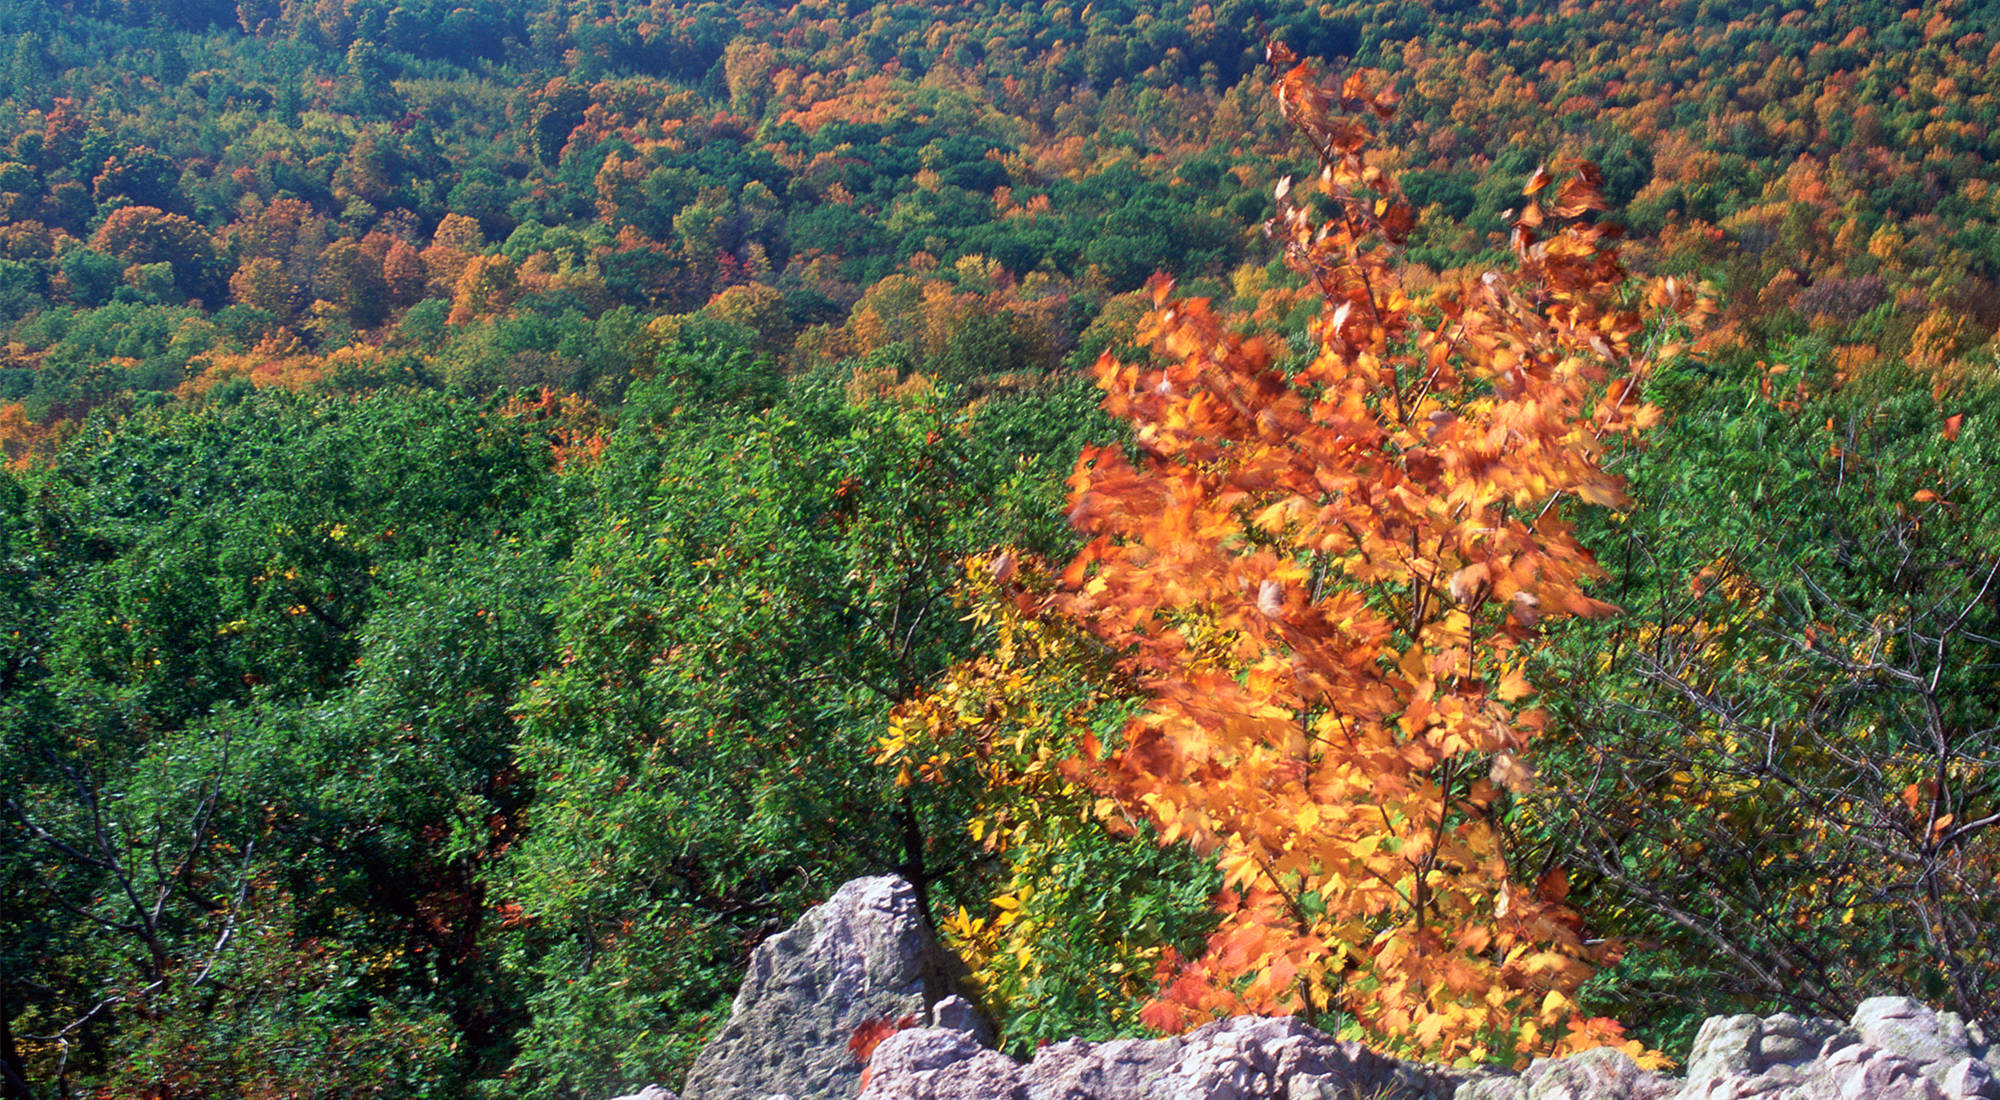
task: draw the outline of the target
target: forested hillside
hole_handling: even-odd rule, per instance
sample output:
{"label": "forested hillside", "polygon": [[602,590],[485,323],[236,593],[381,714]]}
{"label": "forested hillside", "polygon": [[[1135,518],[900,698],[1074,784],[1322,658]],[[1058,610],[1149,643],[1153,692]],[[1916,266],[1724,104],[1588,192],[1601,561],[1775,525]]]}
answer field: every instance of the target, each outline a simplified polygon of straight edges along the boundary
{"label": "forested hillside", "polygon": [[1185,1027],[1222,1011],[1289,1011],[1403,1052],[1500,1061],[1604,1041],[1675,1052],[1703,1014],[1779,1007],[1843,1017],[1862,996],[1902,991],[2000,1027],[2000,836],[2000,532],[1998,4],[1412,2],[764,3],[612,0],[21,0],[0,19],[0,1096],[595,1096],[678,1077],[725,1012],[749,948],[855,873],[902,872],[973,967],[1007,1045]]}

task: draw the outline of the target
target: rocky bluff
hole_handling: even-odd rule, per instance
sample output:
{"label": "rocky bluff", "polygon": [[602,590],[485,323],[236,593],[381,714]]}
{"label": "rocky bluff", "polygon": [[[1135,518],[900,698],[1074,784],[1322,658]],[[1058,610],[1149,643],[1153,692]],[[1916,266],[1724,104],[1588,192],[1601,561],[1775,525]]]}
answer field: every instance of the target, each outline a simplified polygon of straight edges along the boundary
{"label": "rocky bluff", "polygon": [[[1233,1100],[1961,1100],[2000,1097],[1989,1056],[2000,1058],[1978,1026],[1904,998],[1867,999],[1849,1021],[1746,1015],[1706,1020],[1680,1078],[1645,1072],[1619,1051],[1597,1050],[1564,1059],[1537,1061],[1519,1073],[1497,1068],[1466,1070],[1397,1061],[1289,1018],[1235,1018],[1166,1039],[1051,1043],[1023,1065],[993,1050],[988,1026],[957,988],[963,967],[935,942],[908,882],[886,877],[852,881],[788,930],[758,946],[725,1028],[696,1061],[679,1100]],[[907,1018],[917,1024],[880,1041],[864,1074],[848,1043],[863,1022]],[[677,1100],[672,1091],[651,1085],[627,1100]]]}

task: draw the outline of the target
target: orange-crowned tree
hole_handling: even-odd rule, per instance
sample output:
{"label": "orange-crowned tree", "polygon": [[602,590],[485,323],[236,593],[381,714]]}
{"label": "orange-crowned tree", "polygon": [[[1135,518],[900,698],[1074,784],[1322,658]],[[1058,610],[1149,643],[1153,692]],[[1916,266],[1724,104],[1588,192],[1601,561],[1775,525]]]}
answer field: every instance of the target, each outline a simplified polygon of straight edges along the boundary
{"label": "orange-crowned tree", "polygon": [[[1317,306],[1304,351],[1156,280],[1143,362],[1099,361],[1106,408],[1132,426],[1133,446],[1087,450],[1071,481],[1074,525],[1091,541],[1059,574],[1023,568],[1008,554],[982,565],[987,619],[1055,623],[1088,643],[1010,647],[1014,654],[1069,654],[1137,702],[1121,730],[1099,737],[1086,722],[1035,718],[1060,739],[1061,774],[1109,821],[1139,822],[1211,855],[1223,872],[1219,924],[1199,957],[1160,954],[1161,991],[1141,1018],[1170,1032],[1228,1013],[1347,1013],[1381,1043],[1434,1057],[1508,1058],[1623,1041],[1616,1023],[1586,1018],[1574,993],[1615,947],[1589,939],[1558,870],[1524,871],[1510,863],[1502,820],[1509,796],[1535,783],[1527,751],[1547,722],[1524,670],[1539,630],[1558,617],[1610,614],[1584,587],[1599,571],[1564,519],[1567,508],[1620,503],[1621,481],[1605,469],[1606,442],[1650,423],[1638,389],[1651,364],[1678,351],[1661,333],[1700,321],[1707,304],[1671,280],[1637,292],[1618,262],[1591,164],[1534,173],[1512,225],[1514,274],[1487,273],[1416,296],[1392,264],[1417,217],[1369,156],[1371,115],[1388,116],[1394,101],[1355,76],[1333,88],[1274,46],[1275,96],[1319,160],[1315,178],[1277,185],[1278,215],[1267,226]],[[897,715],[884,755],[927,764],[980,758],[1001,789],[1048,793],[1050,751],[1001,753],[992,720],[1035,711],[1003,700],[1024,678],[990,659]]]}

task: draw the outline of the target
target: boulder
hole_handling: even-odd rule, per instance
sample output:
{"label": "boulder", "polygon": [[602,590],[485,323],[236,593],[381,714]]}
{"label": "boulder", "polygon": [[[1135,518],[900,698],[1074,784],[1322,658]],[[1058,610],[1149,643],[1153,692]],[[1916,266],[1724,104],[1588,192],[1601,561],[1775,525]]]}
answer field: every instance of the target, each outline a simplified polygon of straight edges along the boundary
{"label": "boulder", "polygon": [[1853,1018],[1853,1025],[1862,1042],[1892,1053],[1925,1068],[1925,1073],[1935,1083],[1942,1084],[1946,1073],[1963,1060],[1986,1053],[1982,1050],[1975,1051],[1973,1039],[1961,1017],[1954,1013],[1938,1013],[1909,997],[1874,997],[1861,1002]]}
{"label": "boulder", "polygon": [[1686,1063],[1689,1084],[1731,1075],[1753,1075],[1764,1068],[1760,1050],[1762,1035],[1762,1021],[1754,1015],[1744,1014],[1726,1017],[1710,1017],[1700,1028]]}
{"label": "boulder", "polygon": [[1942,1100],[1940,1091],[1922,1073],[1919,1065],[1890,1051],[1870,1045],[1851,1045],[1837,1050],[1821,1061],[1821,1065],[1832,1080],[1834,1097],[1845,1100]]}
{"label": "boulder", "polygon": [[903,1031],[885,1040],[875,1051],[862,1100],[1345,1100],[1350,1097],[1408,1100],[1450,1100],[1464,1076],[1455,1072],[1406,1064],[1378,1055],[1353,1042],[1342,1042],[1294,1018],[1239,1017],[1209,1024],[1181,1036],[1152,1040],[1066,1041],[1043,1046],[1028,1065],[1019,1065],[978,1044],[969,1033],[935,1029]]}
{"label": "boulder", "polygon": [[948,1028],[926,1028],[901,1031],[884,1039],[876,1048],[868,1068],[868,1083],[860,1093],[862,1100],[894,1098],[908,1100],[1030,1100],[1023,1087],[1021,1068],[1016,1062],[980,1044],[970,1033]]}
{"label": "boulder", "polygon": [[1993,1073],[1984,1061],[1967,1057],[1947,1069],[1941,1080],[1944,1095],[1954,1100],[1993,1100],[2000,1095]]}
{"label": "boulder", "polygon": [[1689,1058],[1689,1075],[1675,1100],[1970,1100],[2000,1100],[1991,1068],[1985,1060],[1985,1034],[1951,1013],[1938,1013],[1906,997],[1880,997],[1863,1001],[1848,1026],[1832,1020],[1801,1018],[1785,1012],[1766,1018],[1742,1016],[1710,1018],[1704,1025]]}
{"label": "boulder", "polygon": [[1128,1039],[1105,1042],[1070,1040],[1049,1044],[1037,1051],[1031,1066],[1034,1100],[1075,1100],[1079,1098],[1114,1095],[1145,1095],[1157,1086],[1164,1092],[1163,1082],[1171,1073],[1181,1045],[1179,1039],[1155,1040]]}
{"label": "boulder", "polygon": [[[725,1027],[700,1053],[682,1089],[684,1100],[763,1100],[779,1093],[797,1100],[850,1100],[859,1089],[862,1069],[847,1045],[857,1028],[870,1020],[929,1020],[931,1006],[955,994],[960,964],[938,945],[910,884],[897,876],[850,881],[825,903],[807,912],[793,927],[757,946]],[[977,1016],[962,999],[950,1008],[961,1022]]]}
{"label": "boulder", "polygon": [[1536,1059],[1521,1075],[1525,1100],[1597,1100],[1601,1098],[1620,1098],[1624,1100],[1662,1100],[1675,1094],[1679,1086],[1678,1082],[1644,1070],[1626,1053],[1612,1048],[1596,1048],[1563,1059]]}
{"label": "boulder", "polygon": [[1828,1054],[1857,1044],[1853,1030],[1831,1020],[1804,1019],[1788,1012],[1761,1018],[1751,1015],[1712,1017],[1703,1023],[1687,1061],[1688,1074],[1676,1100],[1829,1100],[1838,1091],[1823,1062]]}
{"label": "boulder", "polygon": [[1352,1096],[1400,1097],[1409,1100],[1446,1100],[1456,1088],[1457,1078],[1376,1054],[1357,1042],[1342,1042],[1295,1017],[1240,1017],[1216,1021],[1161,1044],[1175,1044],[1162,1092],[1098,1093],[1105,1100],[1161,1095],[1192,1100],[1318,1100]]}
{"label": "boulder", "polygon": [[1802,1018],[1787,1012],[1782,1012],[1759,1021],[1758,1059],[1760,1070],[1780,1066],[1800,1066],[1818,1059],[1828,1052],[1828,1043],[1833,1042],[1833,1050],[1858,1042],[1852,1031],[1831,1020]]}

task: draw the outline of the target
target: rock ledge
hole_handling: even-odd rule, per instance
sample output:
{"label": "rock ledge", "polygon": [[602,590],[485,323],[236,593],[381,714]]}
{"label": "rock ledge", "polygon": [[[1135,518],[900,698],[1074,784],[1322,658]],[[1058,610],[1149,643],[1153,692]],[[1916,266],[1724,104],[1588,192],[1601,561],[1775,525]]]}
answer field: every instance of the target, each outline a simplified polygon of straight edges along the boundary
{"label": "rock ledge", "polygon": [[[956,991],[957,962],[935,942],[907,882],[887,877],[852,881],[789,930],[759,946],[725,1029],[700,1055],[686,1083],[685,1100],[944,1100],[1867,1100],[2000,1100],[1988,1039],[1978,1025],[1902,997],[1869,998],[1847,1023],[1791,1015],[1714,1017],[1705,1022],[1687,1059],[1685,1079],[1645,1072],[1620,1051],[1601,1049],[1558,1060],[1538,1060],[1519,1073],[1494,1067],[1468,1071],[1399,1061],[1325,1034],[1295,1018],[1236,1017],[1165,1039],[1051,1043],[1023,1065],[993,1050],[985,1021]],[[876,1046],[865,1082],[847,1042],[862,1022],[909,1016],[932,1025],[898,1031]],[[622,1100],[678,1100],[657,1084]]]}

